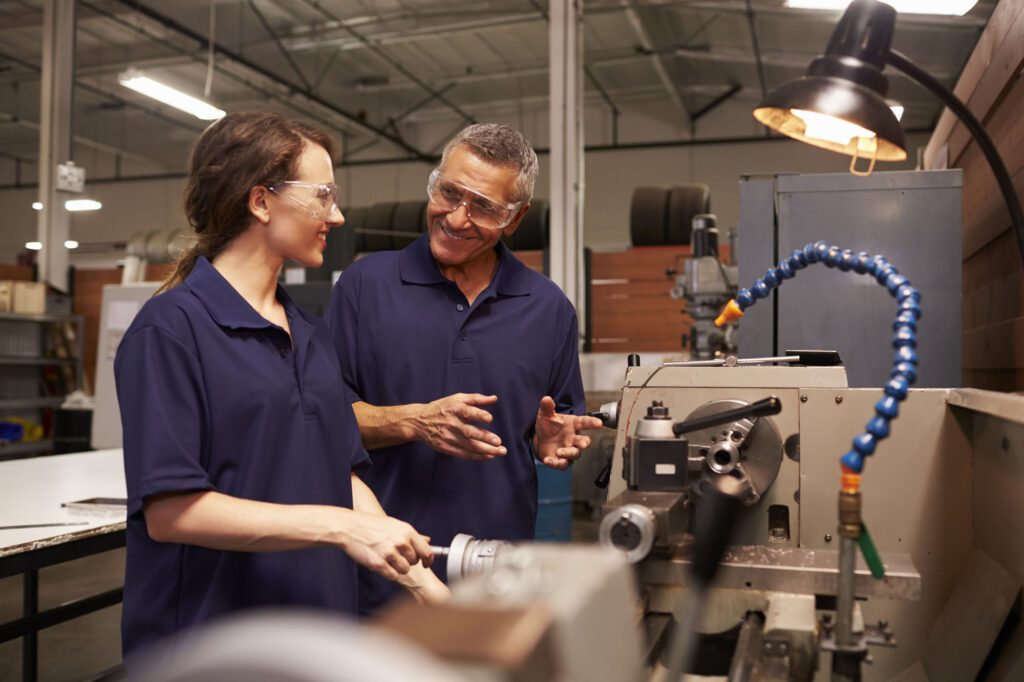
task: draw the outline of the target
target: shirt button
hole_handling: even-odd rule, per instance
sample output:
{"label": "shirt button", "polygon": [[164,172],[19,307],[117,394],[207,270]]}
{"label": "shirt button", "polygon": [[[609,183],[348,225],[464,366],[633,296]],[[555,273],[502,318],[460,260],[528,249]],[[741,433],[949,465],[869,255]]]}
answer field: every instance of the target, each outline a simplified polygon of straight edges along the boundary
{"label": "shirt button", "polygon": [[462,341],[466,341],[466,335],[464,334],[460,334],[459,336],[459,340]]}
{"label": "shirt button", "polygon": [[279,349],[280,354],[282,358],[287,358],[289,352],[287,348],[283,347]]}
{"label": "shirt button", "polygon": [[461,303],[457,304],[457,309],[460,313],[461,312],[465,309],[465,306],[462,304]]}

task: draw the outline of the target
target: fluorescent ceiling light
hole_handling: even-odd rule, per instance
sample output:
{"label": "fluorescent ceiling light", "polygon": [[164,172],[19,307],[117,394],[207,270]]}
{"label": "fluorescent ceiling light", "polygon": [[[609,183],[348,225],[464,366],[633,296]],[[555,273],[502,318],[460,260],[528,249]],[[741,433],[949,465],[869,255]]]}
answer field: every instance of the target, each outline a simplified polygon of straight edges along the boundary
{"label": "fluorescent ceiling light", "polygon": [[64,241],[64,246],[68,249],[77,249],[79,246],[79,242],[74,240],[69,240]]}
{"label": "fluorescent ceiling light", "polygon": [[900,121],[905,110],[904,106],[898,103],[889,101],[888,100],[887,104],[895,116],[898,122]]}
{"label": "fluorescent ceiling light", "polygon": [[224,116],[225,112],[205,102],[150,78],[132,68],[119,75],[118,80],[121,85],[168,105],[190,114],[202,120],[215,120]]}
{"label": "fluorescent ceiling light", "polygon": [[[977,4],[977,0],[885,0],[886,4],[892,6],[898,13],[913,14],[926,14],[963,16]],[[790,8],[803,9],[834,10],[845,10],[851,0],[786,0],[785,6]]]}
{"label": "fluorescent ceiling light", "polygon": [[43,248],[43,244],[38,241],[31,241],[25,243],[25,248],[29,250],[38,251]]}
{"label": "fluorescent ceiling light", "polygon": [[37,211],[38,211],[42,210],[43,206],[44,205],[40,202],[37,201],[32,203],[32,208]]}
{"label": "fluorescent ceiling light", "polygon": [[97,201],[88,199],[65,200],[65,206],[66,210],[74,212],[81,211],[92,211],[102,208],[102,204]]}

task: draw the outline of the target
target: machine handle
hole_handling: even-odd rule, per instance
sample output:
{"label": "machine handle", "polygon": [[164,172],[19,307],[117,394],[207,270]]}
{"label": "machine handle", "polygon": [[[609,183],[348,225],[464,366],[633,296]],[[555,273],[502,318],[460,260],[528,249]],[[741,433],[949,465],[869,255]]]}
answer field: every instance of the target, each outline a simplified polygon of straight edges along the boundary
{"label": "machine handle", "polygon": [[729,423],[742,419],[759,417],[780,414],[782,407],[780,399],[775,396],[770,396],[748,405],[704,417],[674,423],[672,427],[673,434],[677,436],[711,427]]}
{"label": "machine handle", "polygon": [[609,485],[613,462],[613,457],[609,457],[606,464],[600,471],[594,481],[595,486],[602,489],[606,489]]}
{"label": "machine handle", "polygon": [[742,483],[729,475],[715,478],[709,490],[695,507],[693,560],[691,566],[692,572],[696,580],[703,586],[709,585],[715,573],[732,533],[738,511],[742,505]]}

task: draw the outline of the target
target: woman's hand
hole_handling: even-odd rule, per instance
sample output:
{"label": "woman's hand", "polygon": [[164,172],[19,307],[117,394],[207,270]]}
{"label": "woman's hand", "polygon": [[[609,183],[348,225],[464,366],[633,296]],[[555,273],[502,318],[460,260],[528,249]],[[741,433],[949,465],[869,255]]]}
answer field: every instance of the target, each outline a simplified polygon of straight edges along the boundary
{"label": "woman's hand", "polygon": [[429,568],[433,560],[433,554],[429,547],[429,538],[421,535],[409,524],[391,517],[358,511],[344,510],[345,525],[339,532],[338,545],[356,562],[390,580],[394,581],[409,573],[413,565],[420,563]]}

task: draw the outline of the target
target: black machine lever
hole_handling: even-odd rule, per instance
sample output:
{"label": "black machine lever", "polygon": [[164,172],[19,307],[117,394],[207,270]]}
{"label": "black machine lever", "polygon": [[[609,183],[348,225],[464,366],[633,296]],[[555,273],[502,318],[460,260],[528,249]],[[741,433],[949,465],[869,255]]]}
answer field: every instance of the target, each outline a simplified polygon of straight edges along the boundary
{"label": "black machine lever", "polygon": [[673,424],[672,431],[677,436],[711,427],[729,423],[742,419],[759,417],[780,414],[782,407],[780,399],[775,396],[770,396],[748,405],[699,418],[677,422]]}

